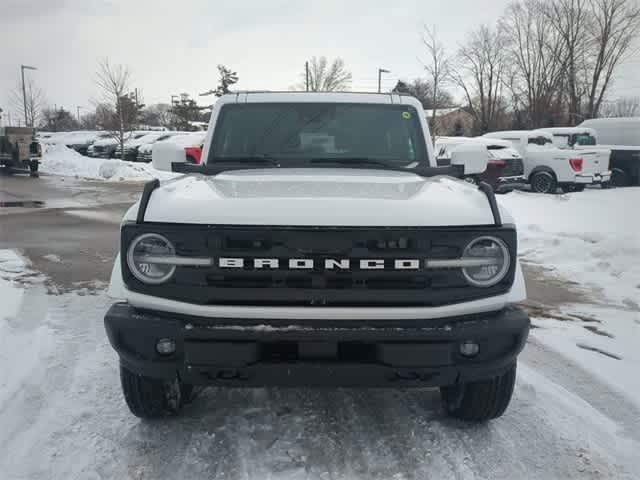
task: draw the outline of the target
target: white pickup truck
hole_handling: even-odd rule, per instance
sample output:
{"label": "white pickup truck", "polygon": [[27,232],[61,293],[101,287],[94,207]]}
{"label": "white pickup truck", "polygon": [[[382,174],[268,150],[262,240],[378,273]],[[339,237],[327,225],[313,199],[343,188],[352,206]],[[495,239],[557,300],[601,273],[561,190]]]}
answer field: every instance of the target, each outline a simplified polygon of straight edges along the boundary
{"label": "white pickup truck", "polygon": [[602,160],[608,162],[611,173],[610,186],[623,187],[634,185],[640,185],[640,118],[601,118],[587,120],[577,127],[565,127],[547,128],[541,129],[553,135],[554,144],[561,148],[582,151],[586,150],[599,152]]}
{"label": "white pickup truck", "polygon": [[611,173],[609,169],[608,161],[604,161],[598,149],[576,150],[559,148],[553,144],[553,134],[540,130],[494,131],[483,136],[490,138],[498,138],[510,141],[523,157],[524,163],[524,174],[533,191],[541,193],[555,193],[559,187],[566,192],[583,190],[586,185],[607,183],[610,179]]}

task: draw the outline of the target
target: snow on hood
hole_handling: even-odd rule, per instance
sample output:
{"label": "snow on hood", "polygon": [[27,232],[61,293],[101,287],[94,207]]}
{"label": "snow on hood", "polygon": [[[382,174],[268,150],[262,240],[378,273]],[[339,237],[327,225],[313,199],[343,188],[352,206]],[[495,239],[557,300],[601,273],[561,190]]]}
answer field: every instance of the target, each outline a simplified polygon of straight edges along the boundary
{"label": "snow on hood", "polygon": [[[189,176],[167,183],[154,192],[146,212],[145,220],[155,222],[206,224],[269,225],[392,226],[453,226],[494,224],[493,216],[486,196],[474,186],[461,181],[445,177],[424,178],[414,174],[394,171],[343,169],[304,169],[262,169],[225,172],[216,176]],[[127,214],[124,220],[133,220],[138,209],[134,205]],[[503,223],[512,223],[512,218],[503,210]]]}

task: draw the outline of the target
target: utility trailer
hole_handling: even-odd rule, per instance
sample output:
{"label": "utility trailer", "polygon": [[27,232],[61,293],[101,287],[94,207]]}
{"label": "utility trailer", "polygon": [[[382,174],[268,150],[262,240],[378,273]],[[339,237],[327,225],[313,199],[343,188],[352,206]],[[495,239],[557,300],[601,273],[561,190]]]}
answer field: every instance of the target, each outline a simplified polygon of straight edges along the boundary
{"label": "utility trailer", "polygon": [[39,163],[41,156],[41,147],[35,137],[35,129],[27,127],[0,127],[0,167],[7,173],[19,172],[24,173],[28,172],[31,177],[38,177],[38,172]]}

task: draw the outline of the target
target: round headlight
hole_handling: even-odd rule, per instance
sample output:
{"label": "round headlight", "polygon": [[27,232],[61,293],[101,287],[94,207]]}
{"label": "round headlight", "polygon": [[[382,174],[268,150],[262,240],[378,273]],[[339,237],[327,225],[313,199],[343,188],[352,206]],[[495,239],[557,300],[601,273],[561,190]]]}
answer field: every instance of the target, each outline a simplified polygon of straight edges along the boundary
{"label": "round headlight", "polygon": [[166,264],[161,261],[162,258],[171,257],[175,255],[175,251],[174,247],[168,239],[159,234],[149,233],[136,237],[131,244],[127,253],[127,263],[131,272],[139,281],[149,284],[160,284],[169,280],[174,273],[176,268],[175,265]]}
{"label": "round headlight", "polygon": [[477,260],[477,266],[464,267],[462,271],[465,278],[471,285],[478,287],[490,287],[500,282],[505,276],[509,270],[510,264],[510,257],[508,249],[505,242],[498,238],[486,236],[474,239],[465,249],[463,255],[463,260]]}

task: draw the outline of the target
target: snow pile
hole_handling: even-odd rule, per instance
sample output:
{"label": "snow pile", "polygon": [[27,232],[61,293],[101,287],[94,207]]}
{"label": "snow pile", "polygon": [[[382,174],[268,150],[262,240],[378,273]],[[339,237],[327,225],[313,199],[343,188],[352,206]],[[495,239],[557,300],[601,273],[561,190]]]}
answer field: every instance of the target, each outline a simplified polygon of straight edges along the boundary
{"label": "snow pile", "polygon": [[635,210],[640,203],[640,189],[633,188],[606,190],[587,190],[583,192],[563,195],[540,195],[531,193],[515,192],[499,197],[499,202],[510,211],[517,223],[519,238],[519,252],[522,260],[555,270],[558,275],[592,289],[599,296],[604,297],[609,301],[628,308],[640,309],[640,217]]}
{"label": "snow pile", "polygon": [[177,177],[179,174],[169,172],[157,171],[151,164],[130,162],[114,159],[102,159],[85,157],[63,145],[47,145],[40,165],[40,171],[50,174],[111,181],[143,181],[155,178],[165,180]]}
{"label": "snow pile", "polygon": [[569,304],[561,305],[547,318],[544,310],[531,317],[536,328],[531,332],[533,336],[558,353],[574,361],[640,407],[640,353],[637,348],[640,343],[640,216],[634,211],[640,203],[640,188],[626,188],[609,190],[587,190],[583,192],[564,195],[541,195],[516,192],[500,197],[499,201],[512,213],[518,226],[520,259],[525,262],[538,264],[585,291],[592,303]]}
{"label": "snow pile", "polygon": [[51,330],[46,325],[40,325],[30,330],[24,323],[23,310],[28,307],[29,302],[19,281],[34,278],[34,273],[27,268],[26,261],[11,250],[0,250],[0,364],[5,367],[0,369],[0,411],[4,410],[5,406],[16,393],[24,388],[33,371],[40,370],[53,345]]}

